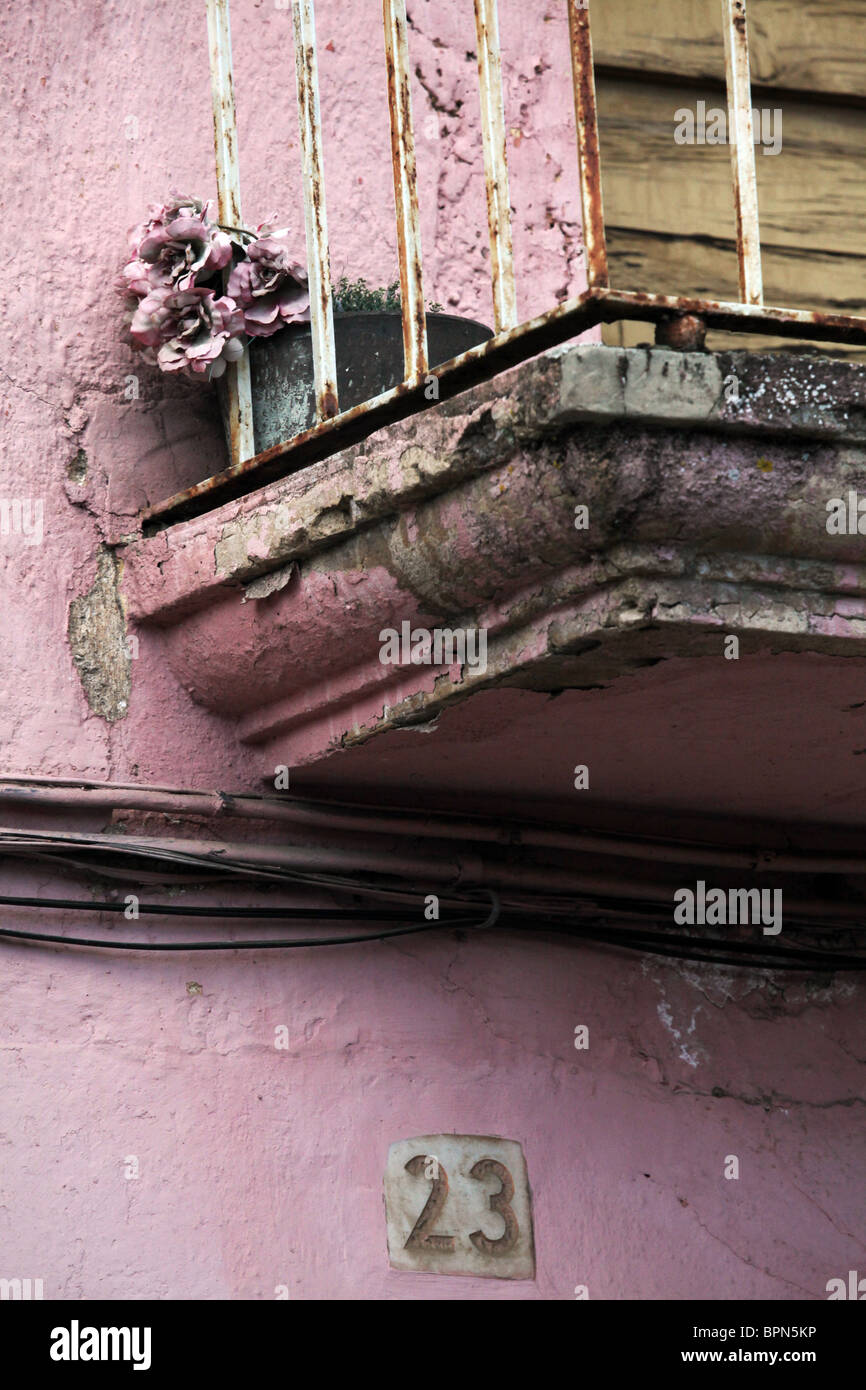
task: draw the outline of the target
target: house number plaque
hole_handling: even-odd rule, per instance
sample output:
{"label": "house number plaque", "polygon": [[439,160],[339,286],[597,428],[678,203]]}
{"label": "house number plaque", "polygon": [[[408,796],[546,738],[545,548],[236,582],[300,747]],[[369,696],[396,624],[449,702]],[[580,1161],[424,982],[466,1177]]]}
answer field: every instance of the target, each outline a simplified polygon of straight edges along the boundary
{"label": "house number plaque", "polygon": [[385,1201],[390,1264],[393,1268],[423,1272],[517,1279],[534,1278],[534,1255],[530,1193],[524,1156],[519,1142],[490,1136],[442,1134],[403,1140],[390,1145],[385,1175]]}

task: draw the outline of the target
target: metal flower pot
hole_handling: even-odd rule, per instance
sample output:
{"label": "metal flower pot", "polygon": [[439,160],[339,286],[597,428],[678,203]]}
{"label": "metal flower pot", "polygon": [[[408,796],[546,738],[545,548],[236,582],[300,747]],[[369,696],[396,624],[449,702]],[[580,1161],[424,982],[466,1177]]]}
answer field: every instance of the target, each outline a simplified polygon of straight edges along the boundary
{"label": "metal flower pot", "polygon": [[[309,324],[292,324],[268,338],[254,339],[249,343],[256,453],[288,440],[316,423],[311,332]],[[397,386],[404,378],[402,319],[398,312],[361,312],[334,313],[335,349],[340,409],[346,410]],[[493,336],[490,329],[472,320],[452,315],[435,313],[426,316],[429,364],[436,366]],[[223,378],[219,382],[225,419],[225,391]]]}

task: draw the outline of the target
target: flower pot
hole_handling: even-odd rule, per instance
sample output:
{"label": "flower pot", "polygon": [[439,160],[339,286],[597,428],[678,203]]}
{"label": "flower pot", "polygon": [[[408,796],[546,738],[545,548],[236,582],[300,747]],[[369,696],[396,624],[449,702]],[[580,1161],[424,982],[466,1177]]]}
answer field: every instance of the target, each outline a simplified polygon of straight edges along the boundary
{"label": "flower pot", "polygon": [[[270,337],[254,339],[249,343],[256,453],[288,440],[316,423],[311,331],[309,324],[291,324]],[[335,349],[340,407],[344,411],[398,385],[404,378],[402,319],[398,312],[361,312],[334,313]],[[467,318],[435,313],[427,315],[428,355],[433,367],[492,337],[491,329]],[[225,378],[218,382],[225,421]]]}

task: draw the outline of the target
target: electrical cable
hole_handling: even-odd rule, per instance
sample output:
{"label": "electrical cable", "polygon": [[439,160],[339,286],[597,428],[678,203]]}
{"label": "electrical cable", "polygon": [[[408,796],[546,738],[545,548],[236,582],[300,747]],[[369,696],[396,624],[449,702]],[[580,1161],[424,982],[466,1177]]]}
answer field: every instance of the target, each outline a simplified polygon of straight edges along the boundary
{"label": "electrical cable", "polygon": [[[406,911],[382,909],[371,913],[368,909],[264,908],[197,907],[174,904],[138,904],[138,913],[152,915],[290,919],[294,917],[317,919],[364,918],[372,915],[378,920],[400,920]],[[244,865],[248,875],[292,883],[308,880],[318,887],[325,885],[340,891],[413,901],[418,895],[406,888],[405,884],[363,883],[347,876],[306,875],[298,871],[281,869],[274,872]],[[595,891],[579,900],[616,915],[659,920],[660,904],[654,899],[627,897]],[[125,912],[125,904],[114,901],[0,895],[0,905],[22,906],[67,910]],[[819,930],[866,931],[866,926],[848,919],[830,921],[795,909],[785,910],[786,930],[804,932]],[[575,895],[564,897],[549,897],[542,909],[534,898],[525,908],[536,916],[551,915],[556,909],[571,913],[575,908]],[[439,889],[439,901],[462,907],[468,889],[461,894]]]}
{"label": "electrical cable", "polygon": [[[866,958],[839,952],[817,951],[712,938],[693,938],[663,930],[655,933],[627,928],[607,928],[594,923],[578,924],[557,918],[534,918],[535,924],[572,938],[603,945],[683,960],[781,971],[866,970]],[[491,901],[491,911],[482,923],[462,916],[376,932],[330,938],[152,943],[101,940],[0,928],[0,938],[20,939],[44,944],[67,945],[118,950],[165,951],[289,949],[303,947],[343,945],[385,940],[391,937],[466,926],[485,931],[501,919],[503,926],[520,929],[527,914],[510,912],[502,916],[500,898],[490,890],[484,890]],[[307,915],[305,909],[293,909],[299,915]]]}
{"label": "electrical cable", "polygon": [[[799,946],[786,946],[780,943],[771,947],[765,944],[715,937],[704,937],[698,938],[675,933],[665,928],[660,932],[643,931],[632,928],[606,928],[596,925],[586,928],[562,924],[556,919],[541,919],[555,930],[570,930],[577,934],[586,934],[590,931],[597,935],[609,935],[616,940],[662,940],[669,944],[680,945],[688,949],[697,944],[700,949],[715,943],[734,953],[765,955],[772,954],[773,958],[786,957],[801,960],[809,958],[820,960],[832,954],[822,949]],[[866,956],[853,956],[849,958],[866,960]]]}
{"label": "electrical cable", "polygon": [[[399,909],[384,908],[371,914],[370,908],[339,908],[327,909],[303,907],[294,908],[202,906],[167,904],[145,904],[137,902],[136,915],[178,916],[273,920],[305,919],[326,920],[356,919],[370,920],[372,914],[376,920],[405,920],[406,912]],[[127,905],[123,902],[64,899],[0,896],[0,906],[6,905],[97,912],[127,913]]]}
{"label": "electrical cable", "polygon": [[[815,949],[785,946],[781,943],[770,948],[766,944],[703,938],[697,943],[694,938],[665,931],[664,936],[637,928],[617,927],[606,932],[601,926],[578,927],[555,916],[533,914],[535,922],[566,933],[622,945],[629,943],[647,950],[662,940],[666,946],[676,945],[693,954],[696,948],[711,951],[724,949],[733,955],[739,954],[771,957],[777,965],[784,960],[820,963],[840,956]],[[372,913],[368,908],[250,907],[203,906],[168,904],[145,904],[137,902],[136,915],[196,917],[243,920],[317,920],[403,921],[406,914],[399,909],[381,908]],[[0,905],[23,906],[45,909],[127,913],[128,907],[125,902],[93,901],[1,895]],[[461,920],[442,924],[452,926],[462,924]],[[510,911],[508,917],[523,915]],[[369,935],[361,939],[375,939]]]}
{"label": "electrical cable", "polygon": [[[798,946],[691,936],[672,932],[657,901],[595,892],[584,896],[551,894],[525,902],[510,892],[504,903],[489,889],[455,891],[456,884],[437,893],[440,905],[453,906],[457,916],[383,931],[328,938],[144,943],[104,940],[0,928],[0,937],[47,944],[134,951],[253,950],[355,944],[401,935],[467,926],[479,931],[494,925],[519,930],[540,928],[597,945],[690,961],[781,971],[858,971],[866,969],[866,956],[804,944]],[[134,841],[107,843],[103,838],[0,831],[0,857],[6,844],[41,861],[93,872],[99,869],[77,857],[81,852],[117,862],[117,858],[186,866],[223,886],[228,878],[272,884],[314,886],[405,906],[333,908],[307,907],[238,907],[137,903],[137,915],[269,921],[405,921],[418,895],[407,888],[406,881],[381,875],[375,883],[347,874],[252,863],[237,859]],[[127,903],[0,895],[0,905],[126,914]],[[807,912],[785,911],[786,930],[801,934],[825,930],[851,932],[864,930],[857,922],[818,920]],[[494,906],[483,923],[463,914],[481,891]],[[607,925],[600,914],[614,914],[646,924]]]}
{"label": "electrical cable", "polygon": [[[89,841],[75,837],[75,844],[107,857],[141,858],[185,865],[205,871],[224,883],[228,877],[254,879],[266,882],[300,884],[352,892],[381,899],[389,897],[404,904],[416,896],[408,891],[404,880],[371,882],[331,872],[306,871],[285,866],[266,866],[205,854],[197,854],[138,842],[114,844]],[[657,917],[660,905],[651,900],[600,894],[595,890],[585,896],[593,902],[625,915]],[[786,909],[786,925],[791,929],[863,930],[858,924],[850,920],[817,920],[814,913],[794,910]],[[33,857],[69,864],[69,859],[59,850],[72,842],[66,837],[54,842],[50,837],[39,837],[40,850]],[[461,895],[448,888],[439,888],[439,900],[460,906]],[[562,898],[563,910],[573,910],[575,898],[573,892]],[[0,831],[0,856],[3,842],[13,843],[10,833]],[[50,854],[44,852],[56,842],[58,850]],[[95,903],[84,903],[84,910],[94,910]],[[215,910],[211,915],[236,915]],[[38,900],[37,906],[45,906],[48,900]],[[167,915],[184,915],[172,909]],[[538,911],[533,902],[529,910]]]}
{"label": "electrical cable", "polygon": [[0,938],[22,939],[43,944],[55,944],[121,950],[152,951],[180,951],[278,949],[318,946],[334,946],[384,940],[388,938],[451,927],[469,926],[481,931],[495,925],[500,915],[500,900],[492,890],[484,890],[490,898],[491,910],[480,924],[472,919],[460,918],[447,922],[437,920],[379,932],[333,938],[312,938],[288,940],[267,940],[231,942],[185,942],[151,943],[116,941],[72,937],[64,935],[28,932],[16,929],[0,928]]}
{"label": "electrical cable", "polygon": [[740,968],[747,966],[756,969],[815,972],[831,970],[852,971],[866,970],[866,957],[851,956],[840,952],[828,952],[814,953],[804,956],[773,958],[766,949],[762,952],[764,958],[747,957],[734,951],[735,944],[716,938],[687,939],[690,944],[686,947],[666,941],[664,933],[637,938],[621,937],[617,931],[571,930],[558,926],[552,929],[575,939],[592,941],[596,944],[664,956],[684,961],[695,961]]}
{"label": "electrical cable", "polygon": [[[188,865],[222,877],[251,877],[270,882],[301,884],[318,887],[335,887],[380,896],[410,897],[404,880],[396,879],[392,884],[382,880],[375,884],[335,874],[290,868],[284,865],[261,865],[211,853],[196,853],[136,842],[115,844],[82,836],[59,836],[39,833],[15,834],[0,830],[0,859],[5,845],[12,845],[18,850],[39,848],[34,857],[67,863],[63,849],[71,846],[126,859],[138,857],[159,862]],[[455,895],[443,889],[438,897],[455,899]],[[49,855],[45,851],[56,844],[59,848]]]}

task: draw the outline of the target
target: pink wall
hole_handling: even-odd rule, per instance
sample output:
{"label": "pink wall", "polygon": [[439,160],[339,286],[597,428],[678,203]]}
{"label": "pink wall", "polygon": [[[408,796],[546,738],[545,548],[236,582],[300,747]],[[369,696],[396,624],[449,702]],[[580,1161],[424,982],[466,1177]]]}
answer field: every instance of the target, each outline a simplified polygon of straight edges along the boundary
{"label": "pink wall", "polygon": [[[817,992],[795,985],[771,1008],[756,977],[618,959],[564,944],[505,938],[460,942],[443,938],[269,957],[110,960],[82,954],[3,948],[4,1155],[0,1215],[1,1274],[44,1278],[46,1297],[272,1298],[279,1283],[296,1298],[573,1298],[575,1285],[587,1284],[590,1298],[822,1298],[827,1280],[862,1266],[861,1154],[854,1103],[859,1069],[849,1045],[859,1026],[854,986],[842,982]],[[394,1272],[387,1265],[381,1182],[389,1144],[398,1138],[450,1130],[518,1138],[524,1146],[534,1201],[537,1277],[535,1284]],[[574,1028],[589,1025],[589,1051],[574,1050]],[[288,1026],[290,1050],[275,1050],[274,1029]],[[722,1176],[730,1153],[740,1159],[739,1181]],[[123,1177],[128,1155],[139,1157],[140,1178]]]}
{"label": "pink wall", "polygon": [[[782,1015],[750,978],[618,959],[560,943],[499,938],[459,941],[449,934],[428,940],[280,957],[110,958],[66,950],[0,946],[0,1049],[4,1059],[0,1183],[0,1277],[43,1277],[47,1297],[269,1298],[283,1282],[297,1298],[570,1298],[579,1283],[594,1297],[822,1297],[826,1281],[863,1261],[855,1203],[856,994],[843,979],[821,991],[790,987]],[[158,631],[142,633],[127,712],[109,723],[87,704],[66,636],[70,602],[92,586],[101,542],[130,529],[139,506],[222,467],[220,434],[204,400],[152,376],[121,343],[112,279],[123,257],[125,229],[168,188],[213,192],[204,4],[31,0],[0,15],[7,112],[0,191],[6,270],[2,282],[0,496],[43,501],[43,543],[1,537],[0,738],[4,773],[253,788],[259,779],[221,719],[194,705],[166,667]],[[523,1142],[535,1201],[537,1283],[516,1285],[389,1272],[380,1184],[390,1142],[436,1130],[501,1134]],[[564,3],[501,0],[521,314],[527,316],[580,286],[580,250]],[[428,295],[466,313],[488,316],[483,179],[475,116],[471,5],[413,2],[412,50],[424,76],[415,89]],[[318,0],[334,272],[384,281],[396,275],[378,4],[372,0]],[[276,211],[301,233],[288,11],[262,0],[234,0],[234,30],[244,202],[251,221]],[[10,910],[2,920],[46,930],[56,919]],[[36,880],[22,868],[3,891],[33,891]],[[741,1180],[723,1180],[726,1154],[741,1156]],[[590,1025],[590,1051],[574,1051],[576,1024]],[[123,399],[129,373],[140,373],[140,400]],[[291,1050],[273,1048],[277,1025],[290,1027]],[[134,1153],[142,1176],[127,1181],[123,1162]]]}

